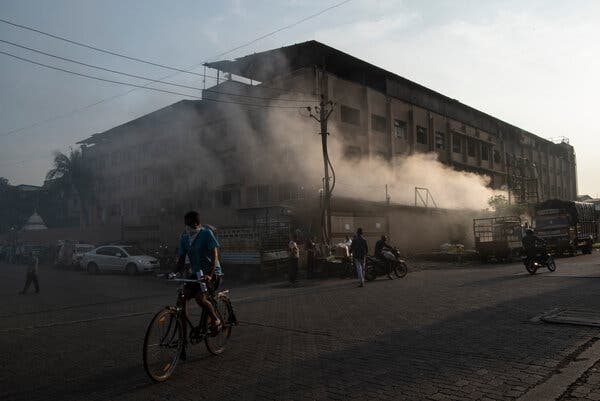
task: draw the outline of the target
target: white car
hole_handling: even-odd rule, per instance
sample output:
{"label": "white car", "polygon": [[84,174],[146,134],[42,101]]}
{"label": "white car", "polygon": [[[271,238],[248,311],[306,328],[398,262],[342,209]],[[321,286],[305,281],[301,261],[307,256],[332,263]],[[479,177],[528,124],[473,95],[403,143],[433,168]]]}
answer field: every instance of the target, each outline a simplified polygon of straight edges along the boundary
{"label": "white car", "polygon": [[141,272],[152,272],[160,267],[159,261],[155,258],[149,255],[145,255],[143,251],[133,246],[123,245],[107,245],[101,246],[91,251],[84,254],[80,263],[89,273],[94,274],[104,271],[116,271],[125,272],[130,275],[134,275]]}

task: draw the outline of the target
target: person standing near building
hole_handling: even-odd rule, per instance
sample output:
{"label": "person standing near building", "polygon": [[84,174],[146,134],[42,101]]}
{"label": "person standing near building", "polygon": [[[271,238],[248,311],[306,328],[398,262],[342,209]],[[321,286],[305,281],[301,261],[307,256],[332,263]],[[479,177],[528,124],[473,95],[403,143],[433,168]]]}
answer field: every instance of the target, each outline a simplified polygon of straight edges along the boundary
{"label": "person standing near building", "polygon": [[27,264],[27,271],[26,280],[24,288],[19,294],[25,294],[28,290],[32,282],[33,282],[35,289],[35,293],[39,293],[40,291],[38,277],[37,272],[38,274],[38,265],[39,261],[38,257],[36,253],[32,253],[28,259]]}
{"label": "person standing near building", "polygon": [[289,281],[292,286],[296,285],[299,259],[299,249],[296,236],[294,236],[290,241],[288,245],[290,255],[289,264],[290,262],[289,269]]}
{"label": "person standing near building", "polygon": [[310,279],[312,278],[314,273],[315,261],[316,241],[310,238],[308,238],[306,243],[307,257],[307,278]]}
{"label": "person standing near building", "polygon": [[352,241],[350,249],[355,266],[359,282],[359,287],[364,287],[364,270],[366,259],[368,252],[368,245],[366,241],[362,236],[363,232],[362,228],[358,228],[355,236]]}

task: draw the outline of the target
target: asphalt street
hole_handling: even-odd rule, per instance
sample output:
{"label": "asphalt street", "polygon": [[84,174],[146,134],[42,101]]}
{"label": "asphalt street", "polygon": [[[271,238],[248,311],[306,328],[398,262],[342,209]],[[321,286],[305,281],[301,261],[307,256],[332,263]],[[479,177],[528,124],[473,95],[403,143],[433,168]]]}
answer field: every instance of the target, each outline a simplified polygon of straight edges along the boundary
{"label": "asphalt street", "polygon": [[[25,267],[0,264],[0,400],[344,400],[455,399],[490,400],[519,399],[555,378],[584,352],[596,343],[599,333],[598,327],[544,323],[539,316],[562,307],[600,311],[600,253],[557,260],[557,272],[542,271],[531,277],[520,264],[460,265],[410,272],[405,278],[390,281],[383,277],[358,289],[354,280],[303,281],[298,288],[288,288],[283,282],[232,287],[231,296],[240,325],[235,328],[225,354],[211,357],[202,344],[194,346],[168,382],[154,385],[146,376],[142,366],[142,344],[147,324],[156,311],[175,300],[177,287],[151,276],[95,275],[46,267],[40,269],[41,294],[18,295],[25,278]],[[575,379],[563,382],[559,399],[599,399],[600,365],[590,360],[591,366]]]}

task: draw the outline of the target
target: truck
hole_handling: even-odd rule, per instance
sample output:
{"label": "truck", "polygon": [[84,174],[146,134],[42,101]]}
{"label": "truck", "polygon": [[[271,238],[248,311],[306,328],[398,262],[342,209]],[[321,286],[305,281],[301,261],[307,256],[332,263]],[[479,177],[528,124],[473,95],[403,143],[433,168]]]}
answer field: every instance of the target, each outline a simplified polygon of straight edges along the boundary
{"label": "truck", "polygon": [[497,216],[495,217],[479,218],[473,220],[473,229],[475,244],[475,248],[483,262],[487,262],[491,259],[502,260],[509,260],[522,254],[522,222],[519,216]]}
{"label": "truck", "polygon": [[533,223],[537,236],[545,240],[550,251],[558,254],[567,253],[574,255],[579,249],[585,254],[590,254],[598,237],[598,217],[593,204],[581,202],[551,199],[536,205]]}

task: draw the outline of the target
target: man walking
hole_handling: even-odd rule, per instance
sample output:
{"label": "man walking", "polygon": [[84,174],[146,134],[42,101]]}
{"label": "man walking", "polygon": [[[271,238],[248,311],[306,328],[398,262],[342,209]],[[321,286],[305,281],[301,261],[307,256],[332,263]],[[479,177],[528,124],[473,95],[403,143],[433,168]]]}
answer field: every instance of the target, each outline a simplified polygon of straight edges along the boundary
{"label": "man walking", "polygon": [[296,235],[290,241],[288,245],[289,251],[290,253],[289,279],[291,287],[296,285],[298,268],[299,260],[299,249],[298,245],[296,241]]}
{"label": "man walking", "polygon": [[358,228],[355,236],[352,241],[350,249],[355,266],[359,283],[359,287],[364,287],[364,271],[366,259],[368,252],[368,245],[366,241],[362,236],[363,232],[362,228]]}
{"label": "man walking", "polygon": [[306,242],[307,258],[307,278],[310,279],[312,278],[314,273],[315,259],[316,244],[314,240],[309,237]]}
{"label": "man walking", "polygon": [[35,289],[35,293],[40,293],[38,278],[37,274],[38,272],[38,265],[39,261],[36,253],[32,253],[28,259],[27,264],[27,273],[26,280],[24,288],[19,294],[25,294],[28,290],[32,282],[33,282]]}

